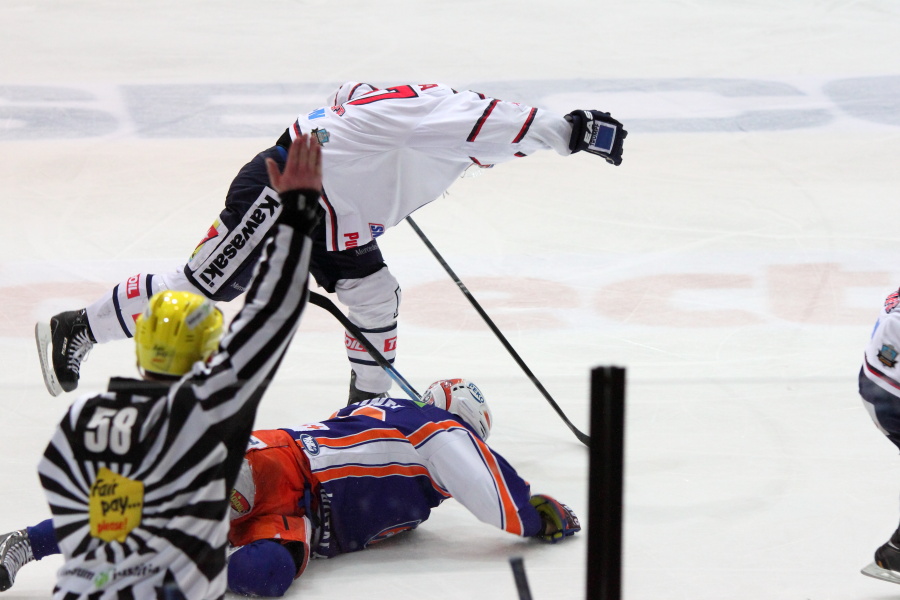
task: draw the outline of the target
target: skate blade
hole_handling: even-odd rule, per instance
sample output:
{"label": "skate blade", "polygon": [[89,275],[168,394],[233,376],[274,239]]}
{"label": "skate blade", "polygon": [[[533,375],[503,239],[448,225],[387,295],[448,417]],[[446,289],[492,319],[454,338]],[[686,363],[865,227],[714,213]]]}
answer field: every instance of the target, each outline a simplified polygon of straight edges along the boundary
{"label": "skate blade", "polygon": [[53,368],[50,355],[51,337],[50,327],[47,323],[39,322],[35,325],[35,338],[44,381],[48,392],[53,396],[59,396],[63,391],[58,381]]}
{"label": "skate blade", "polygon": [[861,572],[864,575],[885,581],[897,584],[900,584],[900,573],[890,570],[882,568],[873,562],[862,569]]}

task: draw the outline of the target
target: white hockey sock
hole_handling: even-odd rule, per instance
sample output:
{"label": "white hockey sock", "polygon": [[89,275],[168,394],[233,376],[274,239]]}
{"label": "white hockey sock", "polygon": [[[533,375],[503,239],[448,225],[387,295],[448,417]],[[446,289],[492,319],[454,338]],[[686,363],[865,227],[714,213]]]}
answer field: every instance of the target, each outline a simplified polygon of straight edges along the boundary
{"label": "white hockey sock", "polygon": [[[374,361],[365,349],[351,333],[345,331],[345,346],[351,366],[356,375],[355,385],[358,390],[379,393],[388,391],[391,386],[392,380],[383,368]],[[371,329],[360,328],[363,334],[388,361],[393,364],[396,355],[397,327],[396,322],[387,328]]]}
{"label": "white hockey sock", "polygon": [[133,337],[136,319],[143,311],[151,296],[159,291],[170,289],[200,293],[198,289],[189,283],[183,273],[183,269],[180,268],[174,271],[160,275],[148,274],[137,274],[120,283],[93,303],[86,307],[86,313],[92,334],[97,342],[101,343]]}
{"label": "white hockey sock", "polygon": [[[362,279],[344,279],[337,282],[336,293],[341,303],[348,307],[348,318],[359,327],[369,341],[392,363],[395,359],[397,346],[397,319],[401,294],[398,283],[386,267]],[[392,379],[369,355],[364,348],[349,332],[345,332],[345,345],[349,361],[356,375],[355,385],[359,390],[378,393],[390,390]]]}

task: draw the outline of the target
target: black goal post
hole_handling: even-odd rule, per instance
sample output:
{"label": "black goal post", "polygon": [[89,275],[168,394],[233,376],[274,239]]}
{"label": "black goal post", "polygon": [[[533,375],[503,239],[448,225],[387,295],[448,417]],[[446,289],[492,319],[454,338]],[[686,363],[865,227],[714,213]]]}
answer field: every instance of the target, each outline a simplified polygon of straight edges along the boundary
{"label": "black goal post", "polygon": [[591,372],[590,411],[589,498],[587,537],[587,600],[621,600],[622,574],[622,535],[624,476],[625,368],[610,366],[593,368]]}

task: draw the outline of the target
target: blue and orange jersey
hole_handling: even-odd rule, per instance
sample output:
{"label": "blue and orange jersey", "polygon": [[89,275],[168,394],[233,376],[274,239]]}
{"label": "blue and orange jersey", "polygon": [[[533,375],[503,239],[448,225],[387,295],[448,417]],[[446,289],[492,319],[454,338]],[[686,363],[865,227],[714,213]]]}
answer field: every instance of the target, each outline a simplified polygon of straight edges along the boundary
{"label": "blue and orange jersey", "polygon": [[413,529],[428,518],[432,509],[453,496],[480,520],[519,536],[534,536],[541,527],[540,517],[529,502],[530,488],[503,457],[495,452],[461,421],[445,410],[403,399],[378,398],[344,407],[327,420],[282,430],[291,435],[308,460],[312,477],[318,485],[322,530],[316,554],[327,556],[363,549],[401,531]]}

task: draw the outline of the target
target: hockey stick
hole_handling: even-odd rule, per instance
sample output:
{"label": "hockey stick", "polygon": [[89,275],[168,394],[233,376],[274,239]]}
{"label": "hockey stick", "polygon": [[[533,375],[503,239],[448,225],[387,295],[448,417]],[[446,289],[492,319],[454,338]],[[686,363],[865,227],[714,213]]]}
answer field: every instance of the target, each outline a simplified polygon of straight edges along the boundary
{"label": "hockey stick", "polygon": [[330,299],[315,292],[310,291],[309,302],[324,309],[335,317],[360,343],[366,350],[375,362],[384,369],[387,373],[403,390],[410,398],[417,401],[421,399],[420,395],[412,386],[380,352],[375,347],[365,336],[362,332]]}
{"label": "hockey stick", "polygon": [[581,442],[590,448],[590,437],[577,429],[571,422],[559,406],[514,349],[466,287],[411,217],[407,216],[406,220],[426,246],[453,280],[508,352],[569,428]]}
{"label": "hockey stick", "polygon": [[532,596],[529,587],[522,557],[510,557],[509,562],[512,569],[517,590],[520,600],[532,600]]}

